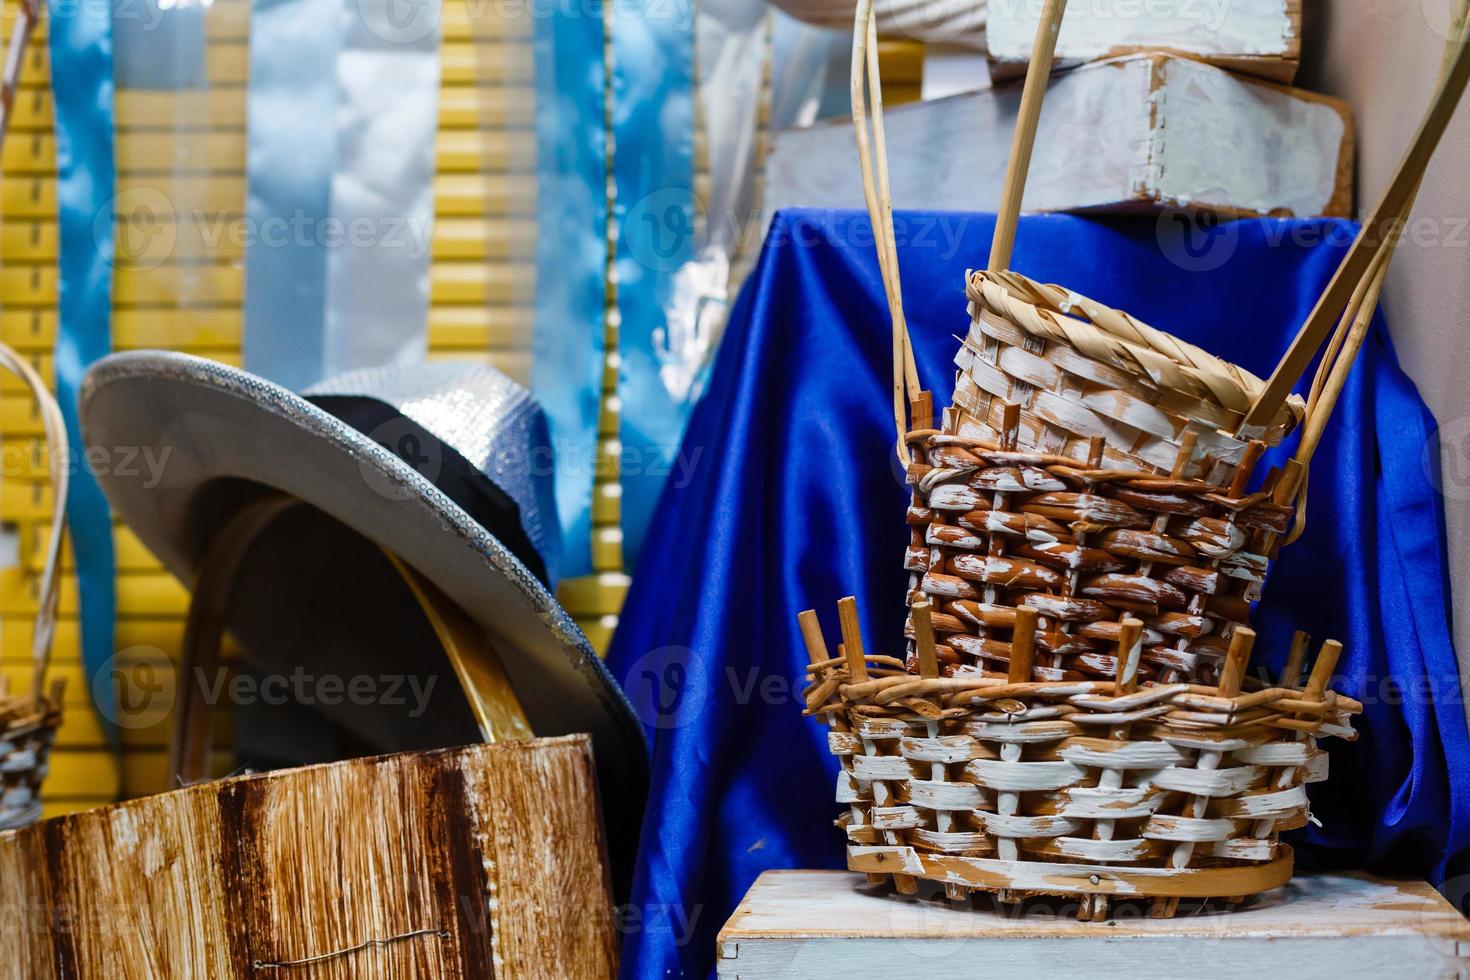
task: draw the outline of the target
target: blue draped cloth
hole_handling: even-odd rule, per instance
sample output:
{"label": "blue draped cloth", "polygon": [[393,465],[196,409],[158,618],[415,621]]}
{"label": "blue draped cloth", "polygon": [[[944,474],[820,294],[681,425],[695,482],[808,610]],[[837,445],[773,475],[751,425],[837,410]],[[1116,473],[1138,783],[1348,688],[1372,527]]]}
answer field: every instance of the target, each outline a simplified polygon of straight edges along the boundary
{"label": "blue draped cloth", "polygon": [[[653,779],[631,911],[626,909],[623,976],[642,978],[712,975],[717,931],[758,874],[766,869],[843,867],[843,836],[833,827],[836,760],[827,752],[826,729],[800,713],[805,655],[795,620],[801,609],[817,608],[829,639],[837,635],[835,602],[856,594],[870,650],[901,652],[907,493],[892,453],[889,324],[866,215],[797,210],[777,215],[760,261],[734,311],[705,397],[693,415],[683,446],[693,472],[668,482],[608,659],[649,727]],[[1331,743],[1333,778],[1310,791],[1317,825],[1295,834],[1300,866],[1353,864],[1425,876],[1439,884],[1466,874],[1470,827],[1470,741],[1448,626],[1446,543],[1433,467],[1435,423],[1396,359],[1383,322],[1374,326],[1311,470],[1310,514],[1305,536],[1282,552],[1257,615],[1257,664],[1281,665],[1294,627],[1347,644],[1334,686],[1366,703],[1358,743]],[[1065,284],[1267,376],[1346,251],[1356,227],[1332,220],[1248,220],[1210,231],[1153,220],[1041,216],[1022,220],[1013,268],[1038,280]],[[950,402],[958,337],[967,333],[964,271],[985,264],[994,219],[979,214],[900,214],[899,256],[920,377],[940,407]]]}

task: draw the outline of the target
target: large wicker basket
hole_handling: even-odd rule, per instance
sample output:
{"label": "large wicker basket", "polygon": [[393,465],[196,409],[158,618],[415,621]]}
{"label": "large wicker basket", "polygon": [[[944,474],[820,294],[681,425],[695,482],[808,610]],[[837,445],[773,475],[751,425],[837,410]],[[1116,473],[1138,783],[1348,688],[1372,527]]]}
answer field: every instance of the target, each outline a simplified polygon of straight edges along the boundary
{"label": "large wicker basket", "polygon": [[[868,656],[851,599],[842,606],[843,649],[833,658],[811,612],[801,622],[812,662],[806,709],[832,723],[831,750],[843,759],[838,801],[848,805],[849,866],[915,890],[919,878],[941,882],[954,898],[982,889],[1011,899],[1035,892],[1078,896],[1083,919],[1102,915],[1111,896],[1153,897],[1155,914],[1172,916],[1180,898],[1237,898],[1279,885],[1291,876],[1292,856],[1277,834],[1308,819],[1304,783],[1326,777],[1317,735],[1353,736],[1348,718],[1361,706],[1326,689],[1342,647],[1329,640],[1302,684],[1308,641],[1299,634],[1275,686],[1246,679],[1254,638],[1247,622],[1277,548],[1299,531],[1307,467],[1369,326],[1398,235],[1391,233],[1412,205],[1420,177],[1470,77],[1461,0],[1439,91],[1397,175],[1269,382],[1069,289],[1034,282],[1008,269],[1028,165],[1065,0],[1047,0],[1030,67],[988,269],[969,275],[971,330],[959,354],[954,404],[936,422],[929,394],[920,390],[903,311],[887,176],[872,0],[859,0],[855,32],[852,96],[860,162],[893,326],[894,404],[898,451],[911,485],[907,656]],[[1265,451],[1300,427],[1294,458],[1263,475],[1254,472]],[[1326,347],[1306,401],[1289,394],[1313,357]]]}
{"label": "large wicker basket", "polygon": [[46,674],[53,642],[59,598],[60,560],[68,486],[68,443],[60,409],[35,369],[10,347],[0,343],[0,368],[21,378],[37,402],[48,446],[54,501],[46,557],[37,593],[38,610],[32,636],[32,681],[25,691],[11,692],[4,678],[0,680],[0,830],[9,830],[31,824],[42,815],[40,788],[48,770],[49,757],[62,716],[63,683],[60,679],[47,684]]}
{"label": "large wicker basket", "polygon": [[[48,771],[49,755],[61,720],[63,683],[57,680],[47,689],[46,678],[59,600],[60,557],[68,486],[69,462],[68,443],[60,410],[35,368],[9,347],[0,343],[0,368],[20,377],[37,403],[48,448],[53,490],[53,514],[45,563],[38,591],[38,612],[32,635],[33,679],[26,691],[12,692],[6,679],[0,677],[0,831],[31,824],[41,816],[40,786]],[[40,16],[37,0],[22,0],[8,42],[3,72],[0,76],[0,146],[3,142],[17,89],[24,52]]]}
{"label": "large wicker basket", "polygon": [[918,671],[899,659],[867,654],[851,598],[840,603],[843,642],[839,656],[831,657],[813,613],[801,617],[811,662],[807,709],[830,723],[829,747],[841,760],[837,799],[850,809],[838,822],[849,838],[848,867],[879,879],[891,876],[900,892],[916,892],[918,878],[941,882],[953,899],[988,890],[1009,901],[1037,893],[1078,897],[1081,919],[1105,918],[1110,897],[1153,898],[1155,915],[1171,916],[1181,898],[1241,897],[1283,884],[1292,874],[1292,853],[1277,835],[1307,823],[1309,806],[1303,785],[1326,777],[1326,756],[1315,745],[1319,735],[1353,736],[1348,717],[1362,706],[1325,688],[1342,648],[1329,640],[1301,684],[1308,639],[1299,633],[1278,687],[1244,682],[1254,634],[1236,628],[1218,685],[1137,683],[1144,624],[1129,617],[1120,625],[1116,680],[1034,680],[1038,614],[1027,606],[1016,611],[1007,673],[971,671],[941,676],[927,601],[914,606]]}

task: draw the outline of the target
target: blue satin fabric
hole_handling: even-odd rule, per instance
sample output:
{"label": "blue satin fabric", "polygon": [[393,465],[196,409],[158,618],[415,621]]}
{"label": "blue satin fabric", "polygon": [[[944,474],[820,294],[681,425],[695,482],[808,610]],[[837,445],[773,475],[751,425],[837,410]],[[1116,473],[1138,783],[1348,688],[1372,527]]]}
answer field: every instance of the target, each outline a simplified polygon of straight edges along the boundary
{"label": "blue satin fabric", "polygon": [[[685,437],[685,458],[699,453],[692,480],[664,491],[609,659],[648,726],[654,755],[652,791],[624,948],[624,977],[702,976],[712,972],[716,932],[756,876],[768,868],[841,868],[843,839],[833,826],[836,761],[827,751],[826,730],[800,713],[799,695],[806,658],[795,621],[801,609],[817,608],[830,642],[837,636],[835,602],[856,594],[869,647],[885,653],[901,649],[905,489],[893,459],[888,322],[867,219],[852,212],[796,212],[778,214],[758,268],[737,304],[708,388]],[[1336,687],[1367,702],[1359,743],[1331,745],[1333,780],[1311,790],[1319,827],[1300,833],[1299,864],[1352,863],[1428,876],[1439,882],[1465,874],[1470,830],[1470,745],[1448,624],[1441,506],[1428,468],[1435,423],[1399,367],[1381,321],[1363,350],[1312,470],[1309,530],[1275,565],[1258,619],[1257,663],[1281,664],[1294,627],[1347,643]],[[1338,221],[1244,221],[1209,235],[1165,221],[1046,216],[1023,219],[1014,266],[1038,280],[1062,283],[1197,343],[1265,377],[1345,252],[1355,228]],[[990,216],[907,214],[899,216],[900,262],[921,379],[943,406],[951,396],[956,335],[967,332],[963,273],[985,263],[992,227]]]}
{"label": "blue satin fabric", "polygon": [[115,166],[113,142],[113,61],[112,8],[106,4],[73,5],[54,0],[47,15],[56,137],[59,253],[59,322],[54,351],[57,398],[65,420],[71,451],[71,480],[66,519],[75,559],[81,607],[82,657],[94,704],[109,738],[116,744],[114,688],[107,671],[114,653],[115,567],[111,517],[108,503],[85,460],[78,413],[78,393],[88,366],[111,350],[110,315],[114,252]]}

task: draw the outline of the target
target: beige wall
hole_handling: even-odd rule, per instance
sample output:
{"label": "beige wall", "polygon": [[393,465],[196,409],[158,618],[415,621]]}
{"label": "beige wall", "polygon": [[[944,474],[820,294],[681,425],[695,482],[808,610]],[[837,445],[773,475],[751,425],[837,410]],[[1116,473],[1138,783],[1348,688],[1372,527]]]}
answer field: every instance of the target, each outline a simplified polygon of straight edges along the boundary
{"label": "beige wall", "polygon": [[[1466,689],[1470,689],[1470,105],[1463,104],[1433,163],[1415,208],[1411,237],[1399,248],[1384,300],[1399,358],[1441,424],[1440,447],[1455,613],[1455,639]],[[1462,0],[1308,0],[1306,59],[1301,84],[1346,98],[1355,108],[1359,125],[1359,210],[1370,207],[1384,187],[1417,126],[1437,75],[1452,5]]]}

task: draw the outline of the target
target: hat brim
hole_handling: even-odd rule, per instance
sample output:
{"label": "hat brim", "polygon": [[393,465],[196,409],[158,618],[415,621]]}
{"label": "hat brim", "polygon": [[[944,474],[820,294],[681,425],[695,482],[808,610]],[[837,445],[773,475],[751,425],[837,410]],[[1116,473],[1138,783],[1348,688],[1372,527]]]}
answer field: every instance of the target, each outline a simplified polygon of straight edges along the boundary
{"label": "hat brim", "polygon": [[536,734],[547,736],[584,732],[592,734],[610,842],[617,851],[634,846],[648,785],[648,756],[642,727],[628,701],[579,628],[537,578],[500,541],[414,469],[358,431],[290,391],[241,370],[190,355],[141,350],[110,355],[89,371],[81,395],[81,422],[92,468],[114,508],[167,569],[190,585],[221,514],[206,504],[211,487],[245,482],[280,491],[322,511],[401,558],[472,616],[498,654]]}

